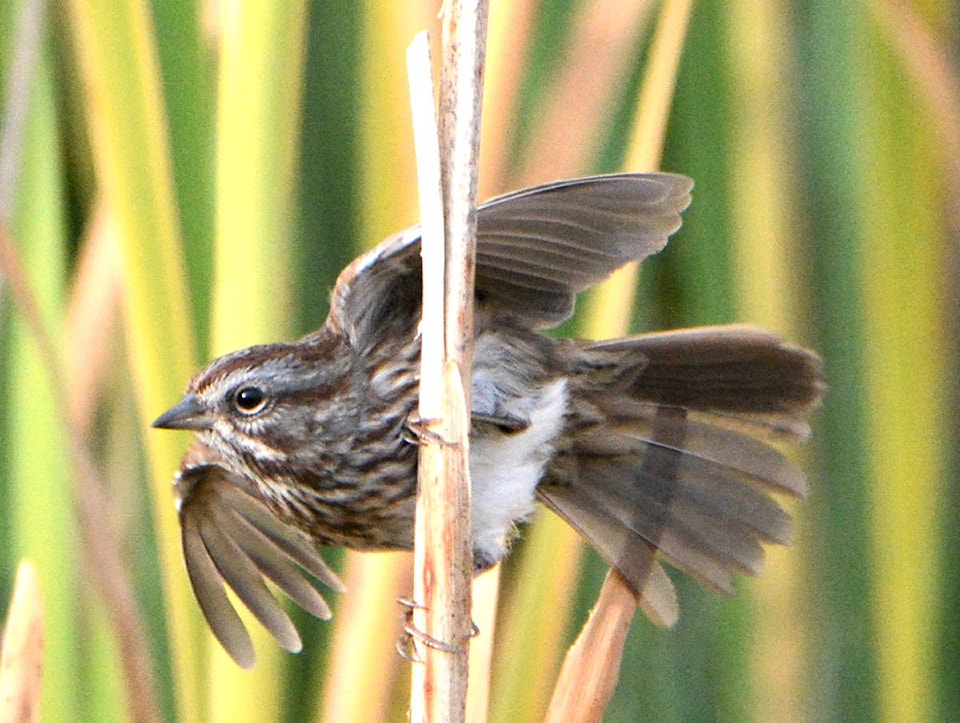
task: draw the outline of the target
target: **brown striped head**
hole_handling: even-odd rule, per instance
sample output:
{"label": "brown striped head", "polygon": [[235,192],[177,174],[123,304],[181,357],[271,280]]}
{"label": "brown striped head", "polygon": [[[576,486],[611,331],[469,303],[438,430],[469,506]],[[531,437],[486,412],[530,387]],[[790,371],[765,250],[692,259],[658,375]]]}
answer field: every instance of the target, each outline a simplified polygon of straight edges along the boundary
{"label": "brown striped head", "polygon": [[153,427],[168,429],[187,429],[199,432],[204,441],[229,457],[237,454],[242,460],[280,461],[305,447],[314,448],[326,434],[336,435],[355,410],[348,397],[352,375],[350,356],[336,340],[312,337],[310,342],[260,345],[237,351],[214,360],[191,380],[181,401],[154,421]]}

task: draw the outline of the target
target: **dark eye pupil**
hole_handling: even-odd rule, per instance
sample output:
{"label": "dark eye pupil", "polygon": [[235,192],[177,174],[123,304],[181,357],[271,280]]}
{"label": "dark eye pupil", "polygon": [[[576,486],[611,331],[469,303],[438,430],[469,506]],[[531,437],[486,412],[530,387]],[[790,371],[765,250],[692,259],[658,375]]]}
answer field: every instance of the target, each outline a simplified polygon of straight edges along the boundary
{"label": "dark eye pupil", "polygon": [[251,411],[256,409],[261,406],[264,400],[264,396],[262,390],[257,387],[244,387],[237,392],[235,396],[235,401],[238,408],[245,411]]}

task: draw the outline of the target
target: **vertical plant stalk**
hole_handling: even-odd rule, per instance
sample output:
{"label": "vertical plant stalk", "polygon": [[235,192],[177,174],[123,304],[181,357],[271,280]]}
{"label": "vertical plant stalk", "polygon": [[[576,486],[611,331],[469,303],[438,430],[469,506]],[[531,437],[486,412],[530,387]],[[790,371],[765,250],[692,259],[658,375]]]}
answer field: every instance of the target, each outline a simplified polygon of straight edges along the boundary
{"label": "vertical plant stalk", "polygon": [[448,0],[443,7],[443,60],[439,103],[440,157],[444,196],[444,228],[446,243],[446,270],[445,356],[460,366],[467,408],[470,408],[470,372],[472,361],[474,278],[476,238],[476,203],[483,90],[484,59],[488,13],[488,0]]}
{"label": "vertical plant stalk", "polygon": [[469,403],[476,233],[476,195],[487,7],[484,1],[454,2],[444,5],[443,22],[444,59],[441,73],[439,157],[431,121],[433,97],[428,81],[430,66],[425,35],[420,35],[410,53],[411,77],[425,79],[411,84],[418,161],[422,207],[424,274],[420,417],[429,428],[420,455],[420,475],[415,544],[415,598],[423,605],[414,610],[414,650],[423,663],[414,667],[410,714],[414,721],[462,721],[465,716],[471,630],[470,601],[472,572],[468,457]]}
{"label": "vertical plant stalk", "polygon": [[[636,600],[627,583],[614,569],[607,574],[594,609],[576,641],[567,654],[545,719],[549,721],[599,721],[615,689],[623,648],[636,608]],[[635,170],[634,163],[645,170],[653,170],[658,167],[681,50],[692,4],[691,0],[669,0],[664,5],[654,38],[644,91],[641,95],[631,150],[628,156],[628,170]],[[604,285],[600,292],[603,303],[592,307],[597,312],[588,327],[588,336],[600,338],[628,333],[629,319],[627,315],[620,316],[616,326],[611,325],[609,309],[630,306],[616,299],[630,299],[636,280],[636,264],[631,264]]]}
{"label": "vertical plant stalk", "polygon": [[3,645],[0,654],[0,719],[30,723],[39,719],[41,682],[43,666],[44,642],[42,603],[37,575],[31,563],[25,560],[19,564],[13,594],[3,632]]}
{"label": "vertical plant stalk", "polygon": [[430,59],[427,35],[421,32],[410,47],[408,57],[421,212],[423,272],[423,299],[421,377],[419,416],[429,431],[424,436],[419,459],[419,491],[417,504],[414,559],[414,598],[420,606],[413,611],[413,625],[425,637],[413,641],[415,660],[412,676],[410,709],[412,721],[461,720],[465,709],[468,635],[458,634],[458,616],[468,615],[469,590],[464,563],[469,552],[469,490],[465,478],[466,436],[464,432],[465,405],[456,366],[447,361],[444,348],[445,285],[444,280],[446,262],[442,183]]}
{"label": "vertical plant stalk", "polygon": [[[478,186],[484,71],[489,8],[487,0],[453,0],[445,3],[442,30],[443,59],[439,104],[441,177],[443,182],[445,249],[446,253],[444,310],[446,367],[444,379],[447,386],[449,410],[464,427],[455,431],[462,446],[459,454],[447,452],[447,485],[456,485],[463,500],[460,514],[459,531],[465,537],[464,548],[454,550],[454,576],[451,581],[456,605],[450,612],[455,638],[473,635],[471,628],[473,560],[470,527],[469,432],[470,426],[474,283],[476,247],[476,202]],[[462,681],[456,690],[463,698],[449,713],[469,715],[474,720],[485,719],[486,698],[474,696],[471,711],[466,710],[468,681],[472,673],[477,689],[488,690],[490,674],[489,657],[470,660],[469,645],[464,645],[464,657],[456,660],[456,673]],[[477,611],[479,619],[493,621],[493,611]],[[463,410],[457,410],[451,403],[463,402]],[[495,607],[495,600],[487,597],[488,606]]]}
{"label": "vertical plant stalk", "polygon": [[950,149],[932,121],[917,111],[923,100],[915,80],[877,25],[866,28],[860,50],[866,80],[861,91],[871,122],[862,150],[863,205],[864,243],[860,251],[863,308],[865,404],[870,411],[865,428],[872,480],[866,501],[872,546],[871,610],[874,624],[879,718],[890,720],[932,720],[945,716],[938,715],[935,677],[938,655],[936,620],[941,607],[938,572],[950,569],[944,563],[943,509],[953,501],[945,486],[949,440],[944,423],[953,413],[948,365],[950,329],[947,305],[943,303],[945,253],[950,241],[935,210],[943,207],[943,191],[930,166],[943,168]]}
{"label": "vertical plant stalk", "polygon": [[934,33],[917,6],[892,0],[871,0],[869,7],[880,28],[902,60],[904,67],[936,126],[938,137],[945,150],[942,160],[951,191],[946,193],[947,209],[951,214],[954,226],[960,229],[960,104],[960,70],[955,53],[949,53],[947,35],[941,38]]}

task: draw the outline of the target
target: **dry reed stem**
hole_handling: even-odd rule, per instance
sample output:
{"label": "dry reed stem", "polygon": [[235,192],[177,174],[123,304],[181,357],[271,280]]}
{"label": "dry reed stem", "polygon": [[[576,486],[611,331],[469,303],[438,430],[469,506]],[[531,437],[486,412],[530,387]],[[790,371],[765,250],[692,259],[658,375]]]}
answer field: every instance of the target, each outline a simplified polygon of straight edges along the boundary
{"label": "dry reed stem", "polygon": [[36,573],[30,561],[22,560],[19,565],[12,598],[2,638],[3,645],[0,651],[0,721],[8,722],[30,723],[39,719],[39,714],[44,646],[42,603]]}
{"label": "dry reed stem", "polygon": [[444,198],[444,216],[446,248],[445,293],[446,298],[444,343],[446,358],[457,363],[463,380],[466,409],[470,409],[470,371],[472,363],[474,278],[476,239],[476,200],[478,184],[479,151],[488,6],[487,0],[446,0],[443,16],[443,57],[439,103],[440,159]]}
{"label": "dry reed stem", "polygon": [[443,6],[443,59],[439,105],[439,132],[434,125],[433,100],[428,43],[424,33],[417,38],[409,54],[421,211],[423,270],[423,300],[420,417],[426,429],[420,453],[415,548],[415,599],[423,605],[413,610],[415,654],[424,662],[414,666],[411,694],[411,719],[415,721],[464,721],[465,714],[471,630],[470,605],[472,570],[468,456],[470,367],[472,360],[473,278],[475,265],[477,172],[487,9],[485,0],[452,0]]}
{"label": "dry reed stem", "polygon": [[418,605],[413,612],[413,626],[417,633],[412,638],[415,661],[412,676],[410,712],[412,721],[463,720],[466,701],[469,630],[464,630],[469,614],[469,490],[466,480],[466,409],[457,366],[445,358],[445,317],[452,311],[447,305],[445,277],[446,263],[444,197],[428,38],[421,32],[407,50],[421,212],[423,272],[423,316],[421,326],[422,351],[419,413],[424,429],[418,467],[419,480],[414,553],[414,598]]}
{"label": "dry reed stem", "polygon": [[73,495],[83,545],[85,569],[102,599],[120,650],[121,663],[132,719],[140,721],[157,720],[157,707],[154,686],[155,679],[146,636],[125,566],[120,558],[120,545],[109,513],[110,505],[104,494],[99,472],[81,432],[71,419],[68,390],[62,362],[50,330],[43,321],[37,300],[13,240],[0,223],[0,273],[6,280],[17,308],[34,338],[40,358],[50,381],[52,394],[66,432],[67,450],[75,477]]}
{"label": "dry reed stem", "polygon": [[545,719],[546,723],[564,723],[571,721],[586,723],[601,720],[605,709],[616,687],[623,648],[636,607],[636,600],[625,580],[615,571],[611,570],[602,588],[596,605],[565,660]]}

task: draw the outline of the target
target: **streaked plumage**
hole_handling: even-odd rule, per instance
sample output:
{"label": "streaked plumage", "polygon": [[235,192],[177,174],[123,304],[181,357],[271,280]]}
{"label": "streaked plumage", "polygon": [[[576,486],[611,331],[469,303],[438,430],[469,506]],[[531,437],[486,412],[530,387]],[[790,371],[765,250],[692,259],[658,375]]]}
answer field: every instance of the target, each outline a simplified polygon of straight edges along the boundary
{"label": "streaked plumage", "polygon": [[[672,584],[658,562],[659,557],[717,590],[730,591],[734,574],[758,572],[765,543],[788,543],[791,520],[770,494],[804,495],[804,476],[773,444],[808,437],[806,416],[825,390],[819,358],[766,332],[743,325],[672,331],[594,343],[546,338],[537,331],[557,324],[571,315],[575,296],[625,263],[659,251],[680,224],[679,214],[689,203],[690,180],[672,174],[625,174],[560,182],[500,197],[479,208],[471,444],[474,561],[479,572],[503,558],[517,522],[527,518],[537,498],[570,522],[627,579],[650,618],[662,626],[674,623],[679,611]],[[315,551],[314,544],[339,544],[362,550],[412,547],[417,451],[406,425],[416,411],[420,290],[419,229],[396,234],[349,265],[339,277],[325,326],[296,342],[252,347],[215,360],[191,381],[183,401],[158,419],[154,426],[195,429],[199,436],[177,476],[176,488],[187,568],[199,602],[216,636],[240,665],[253,664],[251,641],[223,592],[222,577],[286,649],[300,649],[298,633],[260,579],[265,575],[311,614],[326,618],[330,611],[306,577],[340,590],[339,582]]]}

